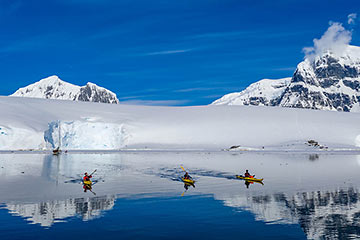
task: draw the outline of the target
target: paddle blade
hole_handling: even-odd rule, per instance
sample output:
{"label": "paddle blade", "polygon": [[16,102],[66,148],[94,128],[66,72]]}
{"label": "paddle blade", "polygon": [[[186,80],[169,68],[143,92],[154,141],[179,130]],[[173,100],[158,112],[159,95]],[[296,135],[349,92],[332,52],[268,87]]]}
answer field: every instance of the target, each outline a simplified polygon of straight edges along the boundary
{"label": "paddle blade", "polygon": [[184,167],[180,165],[180,166],[185,173],[187,171],[183,168]]}

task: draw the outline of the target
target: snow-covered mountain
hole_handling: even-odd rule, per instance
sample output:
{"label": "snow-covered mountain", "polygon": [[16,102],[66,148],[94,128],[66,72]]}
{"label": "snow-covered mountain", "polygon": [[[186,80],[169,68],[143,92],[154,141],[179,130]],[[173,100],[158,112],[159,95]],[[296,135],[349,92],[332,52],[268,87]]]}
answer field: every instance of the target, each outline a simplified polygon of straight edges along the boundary
{"label": "snow-covered mountain", "polygon": [[290,84],[291,78],[287,78],[273,80],[271,79],[264,79],[254,83],[241,92],[231,93],[226,95],[211,104],[218,105],[245,105],[270,106],[274,105],[274,100],[278,99],[283,93],[287,86]]}
{"label": "snow-covered mountain", "polygon": [[313,59],[307,58],[297,66],[297,68],[291,79],[288,78],[276,80],[271,80],[265,79],[251,85],[242,92],[228,94],[213,102],[214,105],[255,105],[276,106],[328,110],[360,112],[360,47],[348,45],[342,53],[335,53],[329,50],[318,56]]}
{"label": "snow-covered mountain", "polygon": [[19,89],[14,93],[9,96],[38,98],[68,100],[79,101],[99,102],[104,103],[113,103],[117,104],[119,101],[116,96],[116,94],[104,88],[100,87],[95,84],[89,82],[84,86],[82,87],[68,83],[62,80],[57,76],[54,75],[43,79],[35,83]]}

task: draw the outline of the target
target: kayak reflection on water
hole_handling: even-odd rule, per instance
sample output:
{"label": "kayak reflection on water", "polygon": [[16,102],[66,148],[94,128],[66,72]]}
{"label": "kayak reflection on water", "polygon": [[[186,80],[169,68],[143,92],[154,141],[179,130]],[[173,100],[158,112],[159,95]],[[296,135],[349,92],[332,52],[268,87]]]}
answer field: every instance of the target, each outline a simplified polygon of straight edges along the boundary
{"label": "kayak reflection on water", "polygon": [[254,184],[255,182],[260,184],[263,185],[265,184],[261,182],[251,181],[247,181],[246,179],[245,184],[248,189],[250,184]]}
{"label": "kayak reflection on water", "polygon": [[87,190],[92,190],[92,186],[89,184],[84,184],[83,182],[83,186],[84,192],[87,192]]}
{"label": "kayak reflection on water", "polygon": [[264,183],[260,181],[257,181],[245,180],[245,185],[248,189],[250,184],[258,183],[262,185],[264,185]]}
{"label": "kayak reflection on water", "polygon": [[184,196],[185,192],[187,192],[188,189],[192,186],[194,188],[195,188],[195,184],[194,183],[184,182],[184,189],[185,189],[183,193],[182,192],[181,196]]}
{"label": "kayak reflection on water", "polygon": [[92,182],[90,181],[88,182],[83,182],[83,189],[85,193],[89,190],[89,191],[95,195],[96,195],[96,193],[92,191]]}
{"label": "kayak reflection on water", "polygon": [[184,187],[186,191],[187,189],[188,191],[189,187],[193,186],[191,187],[195,188],[195,184],[191,183],[184,183]]}

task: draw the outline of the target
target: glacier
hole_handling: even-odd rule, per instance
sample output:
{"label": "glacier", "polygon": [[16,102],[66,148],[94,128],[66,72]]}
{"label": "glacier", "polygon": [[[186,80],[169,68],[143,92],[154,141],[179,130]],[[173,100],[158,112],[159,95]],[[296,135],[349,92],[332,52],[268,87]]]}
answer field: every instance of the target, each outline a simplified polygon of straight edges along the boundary
{"label": "glacier", "polygon": [[227,149],[235,145],[241,146],[241,150],[279,150],[283,151],[292,150],[321,150],[305,144],[308,140],[314,140],[325,146],[330,150],[359,150],[360,144],[360,115],[356,113],[351,113],[275,107],[245,106],[213,106],[173,107],[139,106],[56,100],[0,96],[0,150],[49,150],[59,147],[63,150],[217,150]]}
{"label": "glacier", "polygon": [[99,122],[93,122],[86,120],[82,121],[57,121],[49,123],[49,129],[46,130],[44,134],[44,139],[48,148],[56,148],[58,147],[62,149],[73,150],[80,149],[94,149],[99,150],[114,149],[122,149],[126,134],[122,124],[107,123]]}

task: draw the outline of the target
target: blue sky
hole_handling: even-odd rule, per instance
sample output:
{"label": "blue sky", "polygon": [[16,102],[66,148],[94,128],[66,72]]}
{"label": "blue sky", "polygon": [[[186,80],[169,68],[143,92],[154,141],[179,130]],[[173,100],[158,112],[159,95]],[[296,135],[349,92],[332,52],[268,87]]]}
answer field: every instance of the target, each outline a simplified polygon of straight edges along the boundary
{"label": "blue sky", "polygon": [[120,100],[138,104],[173,105],[200,105],[207,104],[227,93],[242,90],[251,83],[264,78],[278,78],[291,76],[297,65],[304,58],[303,47],[312,46],[314,38],[320,38],[329,26],[329,21],[341,22],[345,28],[353,31],[351,44],[360,46],[360,18],[355,19],[355,24],[348,25],[347,16],[351,13],[360,14],[360,1],[352,1],[308,1],[282,0],[278,1],[204,0],[183,0],[179,1],[165,0],[42,0],[0,0],[0,95],[9,95],[19,88],[51,75],[57,75],[65,81],[79,85],[84,85],[90,81],[114,91]]}

